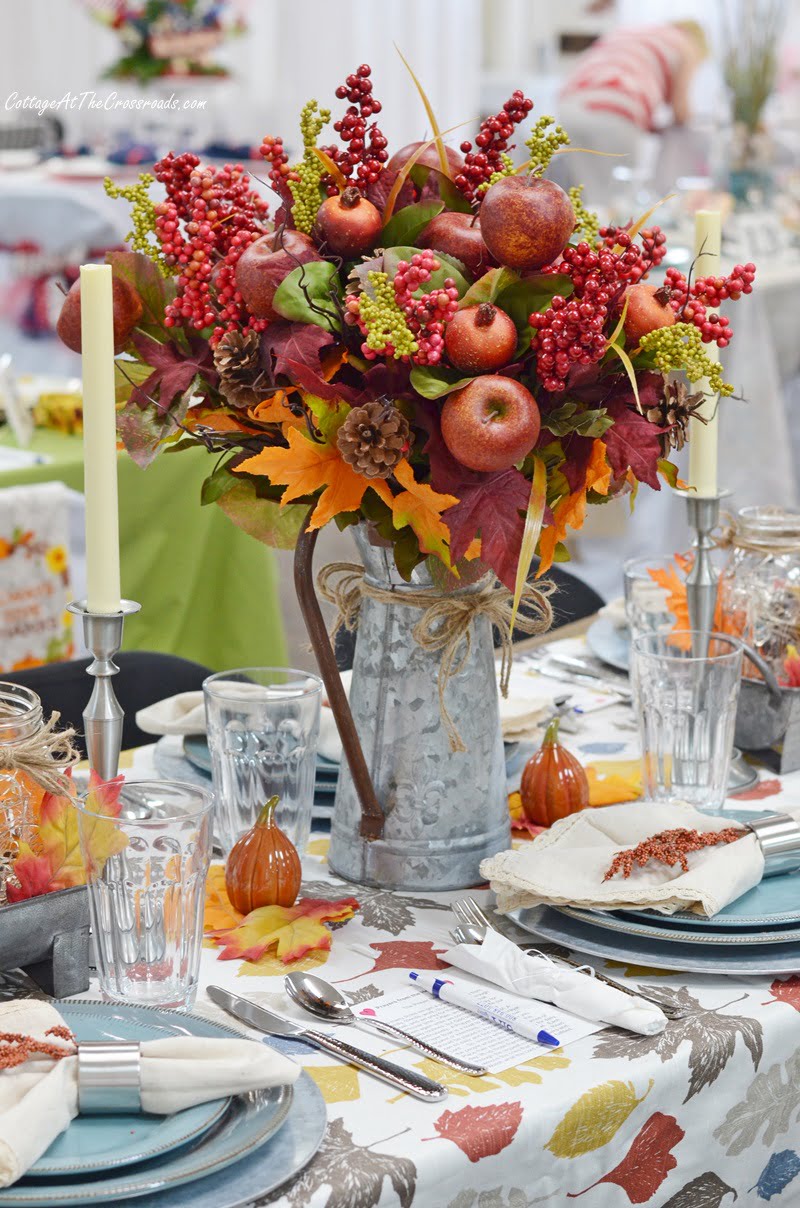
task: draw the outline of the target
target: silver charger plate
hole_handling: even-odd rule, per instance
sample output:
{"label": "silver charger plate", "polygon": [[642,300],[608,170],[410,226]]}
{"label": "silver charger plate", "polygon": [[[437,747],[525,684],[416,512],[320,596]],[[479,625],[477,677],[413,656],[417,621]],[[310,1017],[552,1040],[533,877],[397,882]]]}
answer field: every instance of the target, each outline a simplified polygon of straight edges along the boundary
{"label": "silver charger plate", "polygon": [[[326,1109],[320,1091],[305,1072],[293,1086],[234,1097],[223,1119],[194,1144],[139,1166],[86,1179],[26,1179],[0,1191],[1,1208],[66,1208],[70,1205],[92,1205],[135,1198],[140,1208],[235,1208],[278,1187],[298,1173],[318,1150],[326,1128]],[[242,1033],[192,1013],[82,1001],[56,1004],[73,1029],[81,1013],[109,1037],[129,1038],[138,1017],[163,1034],[242,1037]],[[277,1041],[271,1046],[285,1053],[297,1052],[291,1042]]]}
{"label": "silver charger plate", "polygon": [[593,655],[606,664],[620,671],[628,673],[630,658],[630,635],[627,628],[619,629],[609,617],[600,616],[591,624],[585,635],[587,644]]}
{"label": "silver charger plate", "polygon": [[[645,917],[642,911],[634,918],[627,912],[611,912],[599,910],[587,910],[566,906],[554,907],[559,914],[564,914],[594,926],[624,934],[661,940],[665,942],[710,945],[764,945],[765,933],[763,927],[754,932],[743,929],[684,928],[673,923],[675,916],[661,916],[654,913]],[[787,928],[772,928],[766,933],[770,944],[800,943],[800,928],[791,926]]]}
{"label": "silver charger plate", "polygon": [[745,975],[792,973],[800,971],[800,944],[786,945],[765,943],[743,946],[709,945],[701,947],[690,943],[669,943],[638,936],[620,936],[545,906],[518,910],[510,915],[524,930],[536,936],[565,946],[578,952],[623,963],[674,971],[710,974]]}

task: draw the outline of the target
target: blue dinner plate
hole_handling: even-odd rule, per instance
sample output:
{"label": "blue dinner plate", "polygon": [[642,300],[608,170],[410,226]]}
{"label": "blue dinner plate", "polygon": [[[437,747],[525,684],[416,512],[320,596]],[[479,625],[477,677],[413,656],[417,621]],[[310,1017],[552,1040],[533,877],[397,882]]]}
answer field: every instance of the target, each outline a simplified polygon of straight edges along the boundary
{"label": "blue dinner plate", "polygon": [[[766,879],[710,918],[687,911],[682,911],[670,916],[668,921],[684,928],[693,928],[698,930],[717,929],[752,929],[759,930],[790,925],[800,926],[800,875],[786,875]],[[646,911],[626,911],[627,916],[648,922],[654,919],[653,913]]]}
{"label": "blue dinner plate", "polygon": [[[286,1121],[293,1101],[293,1087],[279,1087],[231,1098],[216,1123],[191,1142],[133,1166],[94,1175],[27,1177],[13,1186],[0,1190],[0,1207],[7,1208],[65,1208],[69,1205],[98,1204],[160,1192],[207,1177],[242,1159],[270,1140]],[[180,1013],[154,1008],[81,1001],[57,1003],[59,1011],[79,1040],[116,1040],[149,1039],[177,1035],[219,1037],[242,1036],[233,1030],[190,1013]],[[97,1130],[99,1150],[107,1152],[106,1129],[115,1127],[112,1117],[79,1117],[60,1139],[64,1156],[70,1154],[70,1136],[78,1128],[84,1132],[84,1147],[89,1148],[89,1130]]]}
{"label": "blue dinner plate", "polygon": [[586,642],[592,654],[606,664],[620,671],[628,672],[630,656],[630,634],[628,628],[618,628],[610,617],[599,616],[586,631]]}
{"label": "blue dinner plate", "polygon": [[766,942],[773,944],[800,943],[800,929],[796,926],[748,929],[744,928],[702,928],[681,926],[684,915],[666,916],[655,913],[611,912],[599,910],[587,910],[566,906],[555,907],[559,912],[601,928],[623,934],[655,939],[670,943],[682,943],[712,945],[762,945]]}
{"label": "blue dinner plate", "polygon": [[734,944],[709,944],[705,946],[676,942],[663,942],[659,939],[628,934],[618,935],[579,918],[572,917],[545,906],[512,912],[510,916],[525,930],[537,937],[563,945],[577,952],[612,960],[624,964],[667,970],[695,972],[708,974],[749,975],[792,973],[800,971],[800,944],[772,944],[768,942],[742,946]]}

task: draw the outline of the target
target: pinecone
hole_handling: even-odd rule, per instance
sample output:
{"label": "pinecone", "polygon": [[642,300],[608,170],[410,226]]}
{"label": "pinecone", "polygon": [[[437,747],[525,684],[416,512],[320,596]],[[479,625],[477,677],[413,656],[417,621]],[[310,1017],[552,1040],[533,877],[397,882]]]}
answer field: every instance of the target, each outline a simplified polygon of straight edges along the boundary
{"label": "pinecone", "polygon": [[693,417],[706,424],[708,420],[697,411],[705,399],[703,392],[689,393],[685,383],[680,379],[666,383],[663,397],[657,405],[646,410],[645,415],[648,421],[669,430],[662,434],[662,444],[665,455],[671,448],[681,450],[686,442],[689,419]]}
{"label": "pinecone", "polygon": [[264,393],[257,390],[264,377],[260,357],[260,341],[258,333],[251,331],[244,334],[231,330],[222,336],[214,351],[214,364],[220,376],[219,389],[231,406],[242,409],[254,406],[262,399]]}
{"label": "pinecone", "polygon": [[388,477],[408,449],[410,442],[410,431],[408,422],[401,412],[388,400],[370,402],[351,410],[338,432],[337,443],[344,461],[367,478]]}

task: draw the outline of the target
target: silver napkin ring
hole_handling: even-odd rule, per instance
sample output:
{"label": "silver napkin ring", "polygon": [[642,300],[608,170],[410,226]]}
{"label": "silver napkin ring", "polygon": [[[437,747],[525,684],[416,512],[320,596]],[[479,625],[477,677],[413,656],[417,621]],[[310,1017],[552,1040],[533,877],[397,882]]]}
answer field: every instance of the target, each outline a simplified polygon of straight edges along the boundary
{"label": "silver napkin ring", "polygon": [[140,1044],[136,1042],[112,1041],[80,1042],[77,1047],[78,1093],[78,1106],[80,1114],[121,1113],[141,1113],[141,1061]]}
{"label": "silver napkin ring", "polygon": [[763,878],[800,872],[800,824],[789,815],[778,812],[760,815],[744,824],[755,834],[765,859]]}

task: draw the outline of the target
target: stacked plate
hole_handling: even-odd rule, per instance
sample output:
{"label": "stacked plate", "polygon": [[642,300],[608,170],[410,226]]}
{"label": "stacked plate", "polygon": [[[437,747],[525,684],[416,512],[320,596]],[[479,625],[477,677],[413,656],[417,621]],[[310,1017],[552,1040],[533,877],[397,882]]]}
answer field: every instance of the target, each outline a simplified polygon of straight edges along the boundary
{"label": "stacked plate", "polygon": [[[320,1093],[306,1073],[292,1086],[217,1100],[164,1117],[126,1114],[79,1116],[20,1182],[0,1191],[0,1208],[52,1208],[133,1200],[142,1208],[235,1208],[271,1191],[300,1171],[320,1147],[326,1127],[326,1109]],[[151,1008],[88,1002],[60,1002],[58,1009],[78,1040],[147,1040],[172,1035],[227,1037],[240,1034],[199,1016]]]}
{"label": "stacked plate", "polygon": [[527,930],[580,952],[628,963],[669,970],[738,974],[790,973],[800,971],[800,880],[795,875],[767,879],[711,918],[684,911],[669,916],[646,910],[616,911],[587,910],[566,906],[558,908],[543,907],[517,912],[516,919]]}

